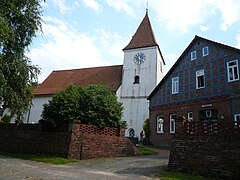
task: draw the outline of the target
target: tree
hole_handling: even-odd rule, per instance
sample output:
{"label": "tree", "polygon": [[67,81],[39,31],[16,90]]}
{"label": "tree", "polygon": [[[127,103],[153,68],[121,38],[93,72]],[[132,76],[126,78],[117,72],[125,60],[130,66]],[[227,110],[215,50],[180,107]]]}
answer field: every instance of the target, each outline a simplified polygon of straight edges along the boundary
{"label": "tree", "polygon": [[93,85],[86,87],[82,87],[71,85],[63,91],[58,92],[49,102],[49,104],[45,104],[42,115],[43,119],[44,119],[56,126],[62,124],[67,123],[71,123],[75,119],[79,119],[82,123],[96,125],[102,127],[119,127],[122,123],[121,118],[123,109],[122,104],[118,102],[115,94],[108,88],[104,86],[97,85]]}
{"label": "tree", "polygon": [[149,139],[150,135],[150,120],[148,119],[147,118],[144,122],[143,129],[145,133],[145,138],[148,139]]}
{"label": "tree", "polygon": [[0,3],[0,117],[2,117],[5,109],[8,109],[11,114],[11,117],[16,116],[19,121],[22,119],[22,115],[28,108],[31,102],[32,98],[32,91],[31,84],[37,81],[37,76],[40,72],[39,68],[31,63],[30,59],[26,57],[25,53],[28,51],[28,48],[32,41],[33,37],[35,37],[37,32],[41,31],[41,18],[42,12],[40,3],[44,0],[1,0]]}

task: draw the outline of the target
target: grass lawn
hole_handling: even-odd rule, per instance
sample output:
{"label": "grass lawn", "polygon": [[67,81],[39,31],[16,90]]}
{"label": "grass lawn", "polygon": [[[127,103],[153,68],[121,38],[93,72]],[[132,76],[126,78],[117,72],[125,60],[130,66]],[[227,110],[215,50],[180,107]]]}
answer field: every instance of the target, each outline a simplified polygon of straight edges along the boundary
{"label": "grass lawn", "polygon": [[160,178],[162,180],[207,180],[206,178],[199,176],[190,175],[182,173],[174,172],[162,172],[156,175],[156,176]]}
{"label": "grass lawn", "polygon": [[4,156],[8,156],[17,158],[26,160],[30,160],[40,162],[55,164],[65,164],[73,162],[76,162],[76,160],[63,158],[59,157],[48,156],[40,155],[21,154],[19,153],[11,153],[0,151],[0,155]]}
{"label": "grass lawn", "polygon": [[151,150],[144,146],[138,146],[137,148],[142,155],[149,155],[158,154],[158,152]]}

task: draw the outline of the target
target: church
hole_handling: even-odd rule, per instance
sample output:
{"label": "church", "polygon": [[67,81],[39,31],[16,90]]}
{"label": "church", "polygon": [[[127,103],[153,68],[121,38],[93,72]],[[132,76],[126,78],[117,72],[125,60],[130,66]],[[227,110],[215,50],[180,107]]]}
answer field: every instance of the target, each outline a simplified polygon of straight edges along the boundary
{"label": "church", "polygon": [[78,69],[53,71],[34,91],[34,97],[32,101],[32,105],[29,110],[25,115],[24,123],[36,123],[41,119],[41,115],[43,108],[43,104],[48,103],[54,94],[61,90],[64,90],[69,84],[73,84],[81,86],[86,86],[96,84],[108,86],[117,95],[119,102],[123,103],[124,110],[122,119],[127,122],[127,128],[125,134],[128,137],[139,137],[140,133],[142,130],[145,119],[149,118],[149,103],[147,98],[163,77],[163,66],[165,63],[158,44],[157,44],[148,15],[147,10],[143,19],[129,43],[123,49],[124,56],[123,65],[119,65],[96,67]]}

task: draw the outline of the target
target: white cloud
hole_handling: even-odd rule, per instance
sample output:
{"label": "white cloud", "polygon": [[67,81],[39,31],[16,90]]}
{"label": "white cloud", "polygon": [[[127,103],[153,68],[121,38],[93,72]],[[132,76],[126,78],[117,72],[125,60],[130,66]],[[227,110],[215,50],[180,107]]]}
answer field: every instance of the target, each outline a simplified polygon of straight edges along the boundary
{"label": "white cloud", "polygon": [[208,31],[209,29],[209,27],[205,25],[200,25],[200,30],[203,31]]}
{"label": "white cloud", "polygon": [[240,50],[240,31],[239,31],[236,36],[237,44],[236,48],[239,48]]}
{"label": "white cloud", "polygon": [[212,3],[220,10],[222,18],[223,23],[221,25],[221,29],[222,31],[226,31],[232,24],[238,21],[240,21],[240,1],[238,0],[220,0],[222,1],[217,0],[213,0]]}
{"label": "white cloud", "polygon": [[177,60],[177,55],[173,54],[166,54],[164,57],[164,59],[166,63],[166,65],[164,67],[164,73],[166,74]]}
{"label": "white cloud", "polygon": [[132,7],[130,6],[128,1],[126,0],[107,0],[107,4],[111,7],[112,7],[117,10],[119,11],[121,10],[125,11],[128,15],[133,15],[133,11],[134,12]]}
{"label": "white cloud", "polygon": [[233,24],[240,21],[240,0],[183,0],[179,1],[173,0],[154,0],[149,2],[150,10],[153,9],[157,14],[158,19],[162,24],[166,26],[167,29],[171,31],[174,30],[179,30],[183,32],[187,32],[190,27],[195,25],[199,25],[205,21],[210,17],[219,15],[215,12],[220,12],[222,22],[220,26],[221,30],[225,31]]}
{"label": "white cloud", "polygon": [[86,6],[92,9],[97,12],[101,12],[102,10],[102,9],[98,2],[94,0],[83,0],[83,2],[85,5]]}
{"label": "white cloud", "polygon": [[[118,34],[116,33],[112,33],[109,31],[102,29],[100,29],[96,30],[96,31],[98,35],[99,41],[101,42],[102,50],[106,51],[106,49],[109,56],[114,57],[114,60],[108,60],[114,63],[119,63],[118,64],[122,63],[123,57],[123,52],[122,50],[129,40],[128,38],[124,38]],[[117,59],[117,62],[116,61],[115,59]],[[102,53],[104,53],[103,51]]]}
{"label": "white cloud", "polygon": [[64,14],[71,9],[71,8],[67,6],[65,0],[53,0],[53,3],[58,7],[60,12],[63,14]]}
{"label": "white cloud", "polygon": [[95,38],[91,37],[86,34],[76,32],[73,28],[66,24],[55,18],[50,18],[48,17],[44,19],[47,24],[43,24],[43,28],[44,36],[48,41],[44,43],[41,43],[39,47],[31,49],[30,53],[28,55],[31,59],[33,63],[39,65],[42,69],[43,73],[40,77],[39,82],[43,81],[50,72],[54,70],[61,69],[67,69],[88,67],[92,67],[106,65],[110,65],[110,63],[102,59],[102,56],[99,49],[96,47]]}
{"label": "white cloud", "polygon": [[182,1],[171,0],[165,1],[167,0],[154,0],[156,1],[151,1],[150,5],[155,11],[160,22],[164,24],[167,28],[169,30],[173,30],[177,29],[183,32],[187,32],[188,31],[188,27],[191,26],[198,24],[202,22],[205,15],[205,11],[203,10],[204,6],[204,1],[202,0],[180,0]]}

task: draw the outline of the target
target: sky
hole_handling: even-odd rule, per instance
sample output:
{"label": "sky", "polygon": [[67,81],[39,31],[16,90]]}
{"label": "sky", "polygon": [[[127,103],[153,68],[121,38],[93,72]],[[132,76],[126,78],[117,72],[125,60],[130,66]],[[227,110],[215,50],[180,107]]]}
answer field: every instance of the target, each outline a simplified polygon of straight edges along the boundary
{"label": "sky", "polygon": [[82,68],[123,64],[123,60],[124,54],[122,50],[130,41],[145,15],[148,6],[148,14],[156,39],[166,63],[164,70],[166,74],[171,67],[193,39],[196,35],[234,47],[240,48],[240,0],[147,0],[129,0],[47,0],[42,3],[43,13],[42,33],[40,33],[35,37],[27,55],[31,60],[33,64],[41,68],[41,73],[38,80],[41,83],[53,70],[77,69]]}

